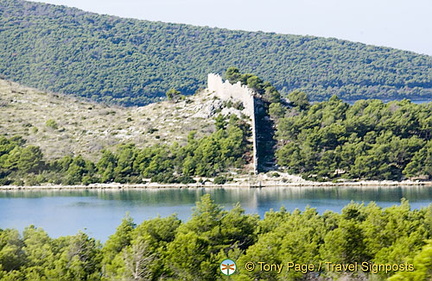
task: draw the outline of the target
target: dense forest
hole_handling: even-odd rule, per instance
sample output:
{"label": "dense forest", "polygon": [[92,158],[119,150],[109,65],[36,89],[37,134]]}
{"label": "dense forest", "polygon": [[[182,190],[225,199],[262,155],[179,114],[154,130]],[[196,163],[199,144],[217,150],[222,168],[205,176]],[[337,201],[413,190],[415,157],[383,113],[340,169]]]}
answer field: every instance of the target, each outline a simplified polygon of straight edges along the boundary
{"label": "dense forest", "polygon": [[296,106],[276,112],[277,128],[277,137],[280,146],[277,152],[278,164],[290,172],[297,174],[302,174],[305,178],[323,180],[354,179],[399,180],[412,177],[420,179],[429,179],[432,174],[432,103],[424,104],[416,104],[406,100],[384,103],[379,100],[360,100],[352,105],[345,103],[335,95],[327,101],[313,104],[308,104],[306,94],[297,91],[289,94]]}
{"label": "dense forest", "polygon": [[191,94],[205,85],[207,73],[221,73],[230,66],[236,66],[245,71],[254,73],[269,81],[284,95],[296,89],[306,92],[312,100],[325,100],[335,94],[346,101],[364,98],[399,99],[430,99],[432,95],[432,60],[430,56],[392,49],[372,46],[340,40],[259,32],[250,32],[128,19],[90,13],[73,8],[16,0],[0,0],[0,56],[0,75],[4,78],[44,90],[78,95],[99,101],[114,102],[125,105],[143,105],[163,97],[168,89],[174,88],[185,94]]}
{"label": "dense forest", "polygon": [[[186,222],[180,221],[175,215],[147,220],[136,226],[132,218],[126,216],[116,230],[103,245],[82,231],[72,236],[52,238],[42,229],[34,226],[27,227],[22,235],[15,229],[0,229],[0,279],[17,281],[24,280],[216,280],[227,280],[218,267],[226,257],[236,261],[238,271],[228,280],[334,280],[341,277],[345,280],[429,280],[432,276],[432,236],[432,206],[418,210],[411,210],[408,202],[403,200],[400,205],[383,209],[372,202],[367,205],[350,203],[339,213],[328,211],[322,214],[311,208],[289,212],[284,209],[267,212],[262,220],[258,215],[248,214],[237,204],[229,212],[213,202],[209,195],[204,195],[194,209],[191,219]],[[282,270],[268,270],[259,263],[284,265]],[[337,264],[351,265],[362,265],[348,269],[338,269]],[[290,263],[299,265],[287,270]]]}

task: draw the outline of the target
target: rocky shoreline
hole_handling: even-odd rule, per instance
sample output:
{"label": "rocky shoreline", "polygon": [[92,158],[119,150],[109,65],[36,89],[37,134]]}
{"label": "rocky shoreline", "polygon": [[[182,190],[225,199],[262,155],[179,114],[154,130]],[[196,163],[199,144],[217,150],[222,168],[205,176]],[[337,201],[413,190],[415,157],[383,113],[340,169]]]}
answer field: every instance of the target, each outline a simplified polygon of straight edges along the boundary
{"label": "rocky shoreline", "polygon": [[377,181],[337,182],[339,183],[329,182],[316,182],[306,181],[286,182],[274,180],[262,180],[260,181],[245,181],[222,184],[214,184],[211,182],[187,184],[161,184],[157,183],[135,184],[122,184],[118,183],[102,184],[78,185],[52,185],[30,186],[17,186],[13,185],[7,186],[0,186],[0,191],[31,190],[112,190],[135,189],[141,189],[184,188],[257,188],[280,187],[290,187],[294,188],[311,187],[346,187],[365,188],[388,187],[432,187],[432,181]]}

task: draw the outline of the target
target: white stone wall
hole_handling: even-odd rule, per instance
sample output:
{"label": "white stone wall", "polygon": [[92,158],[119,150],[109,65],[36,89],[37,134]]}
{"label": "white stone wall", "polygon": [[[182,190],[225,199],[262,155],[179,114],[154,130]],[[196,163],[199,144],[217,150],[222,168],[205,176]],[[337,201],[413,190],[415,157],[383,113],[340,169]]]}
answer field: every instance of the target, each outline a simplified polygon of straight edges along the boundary
{"label": "white stone wall", "polygon": [[254,91],[243,85],[239,82],[232,84],[227,81],[223,82],[221,76],[214,74],[208,74],[208,87],[209,91],[214,93],[216,96],[222,100],[227,100],[231,99],[235,101],[239,101],[243,103],[244,108],[243,113],[250,117],[254,117]]}
{"label": "white stone wall", "polygon": [[255,92],[246,86],[241,85],[241,82],[237,82],[236,84],[232,84],[227,81],[223,82],[221,76],[214,74],[208,74],[208,88],[209,92],[214,93],[214,95],[222,100],[230,100],[239,101],[243,103],[244,108],[243,113],[251,118],[252,137],[253,145],[253,169],[256,174],[257,170],[257,165],[258,161],[257,156],[256,124],[255,121]]}

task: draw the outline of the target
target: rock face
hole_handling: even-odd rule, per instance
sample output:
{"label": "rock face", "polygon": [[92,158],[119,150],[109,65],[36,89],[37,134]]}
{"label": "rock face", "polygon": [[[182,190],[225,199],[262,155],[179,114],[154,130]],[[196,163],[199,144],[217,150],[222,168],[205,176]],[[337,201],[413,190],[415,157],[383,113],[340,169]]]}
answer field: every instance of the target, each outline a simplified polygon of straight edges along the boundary
{"label": "rock face", "polygon": [[251,118],[252,137],[253,147],[253,170],[256,174],[258,171],[258,161],[259,161],[257,145],[257,139],[256,120],[255,118],[257,109],[257,105],[262,103],[257,101],[258,95],[251,89],[243,85],[239,82],[232,84],[227,81],[224,82],[220,76],[216,74],[208,74],[208,91],[213,94],[218,98],[223,101],[231,100],[235,102],[241,102],[244,108],[242,111],[243,114]]}

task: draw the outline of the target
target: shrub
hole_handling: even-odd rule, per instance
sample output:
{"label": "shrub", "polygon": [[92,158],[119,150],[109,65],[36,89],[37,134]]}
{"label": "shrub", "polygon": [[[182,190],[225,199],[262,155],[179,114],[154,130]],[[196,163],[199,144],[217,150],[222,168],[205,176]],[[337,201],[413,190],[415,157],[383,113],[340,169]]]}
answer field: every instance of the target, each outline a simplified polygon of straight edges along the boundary
{"label": "shrub", "polygon": [[215,178],[213,182],[215,184],[225,184],[227,182],[227,178],[224,176],[219,176],[215,177]]}
{"label": "shrub", "polygon": [[50,128],[54,129],[58,129],[58,125],[56,121],[52,119],[50,119],[46,121],[45,125]]}

